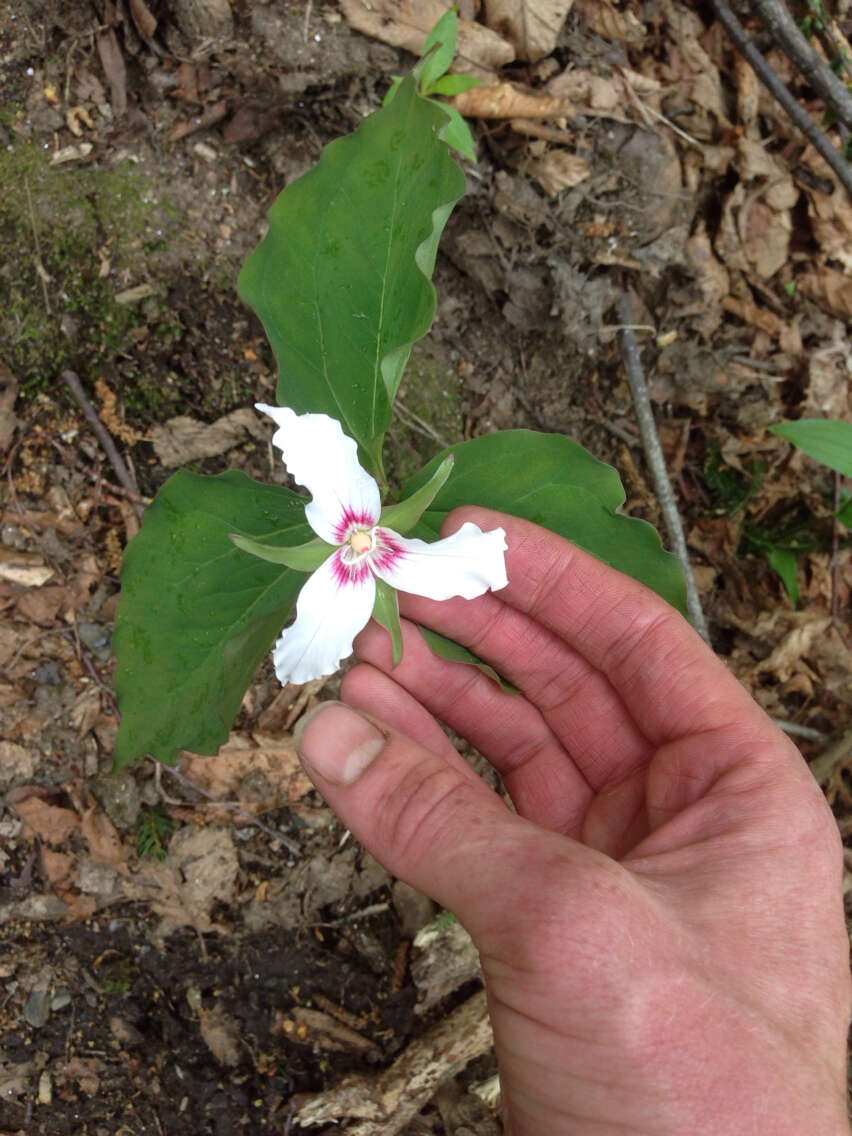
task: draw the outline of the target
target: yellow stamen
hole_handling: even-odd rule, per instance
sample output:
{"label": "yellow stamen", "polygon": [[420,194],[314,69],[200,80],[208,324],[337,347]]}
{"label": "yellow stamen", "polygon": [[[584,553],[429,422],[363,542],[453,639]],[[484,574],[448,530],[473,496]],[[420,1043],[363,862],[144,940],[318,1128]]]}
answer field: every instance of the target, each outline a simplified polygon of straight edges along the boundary
{"label": "yellow stamen", "polygon": [[366,530],[357,530],[350,535],[349,542],[351,548],[356,555],[360,555],[371,550],[373,545],[372,534]]}

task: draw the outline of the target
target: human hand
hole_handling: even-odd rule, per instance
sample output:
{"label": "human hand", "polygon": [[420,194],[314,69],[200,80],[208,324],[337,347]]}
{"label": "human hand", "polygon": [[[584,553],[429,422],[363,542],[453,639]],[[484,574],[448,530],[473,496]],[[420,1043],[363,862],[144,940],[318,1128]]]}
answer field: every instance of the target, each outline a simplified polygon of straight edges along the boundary
{"label": "human hand", "polygon": [[[469,646],[521,691],[508,694],[474,668],[437,658],[406,622],[404,661],[393,670],[387,634],[371,624],[356,643],[361,662],[346,675],[342,698],[374,721],[339,704],[324,704],[303,726],[299,746],[310,776],[343,822],[388,869],[456,913],[480,949],[498,1058],[508,1136],[647,1133],[655,1136],[847,1134],[845,1044],[850,1008],[848,945],[842,910],[840,842],[829,808],[798,753],[679,614],[649,590],[544,529],[512,517],[472,508],[453,512],[445,533],[467,520],[507,530],[509,587],[473,601],[434,602],[401,595],[403,614]],[[438,719],[469,739],[501,773],[516,814],[478,778],[449,742]]]}

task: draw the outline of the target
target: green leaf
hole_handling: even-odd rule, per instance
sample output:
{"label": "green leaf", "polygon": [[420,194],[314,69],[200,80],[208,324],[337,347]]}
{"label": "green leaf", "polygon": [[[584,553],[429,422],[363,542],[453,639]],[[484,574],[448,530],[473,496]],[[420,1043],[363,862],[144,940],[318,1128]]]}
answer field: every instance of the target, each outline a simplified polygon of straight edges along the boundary
{"label": "green leaf", "polygon": [[476,162],[476,153],[474,139],[467,122],[455,107],[441,103],[439,107],[448,115],[448,120],[439,135],[445,143],[472,161]]}
{"label": "green leaf", "polygon": [[464,176],[438,135],[446,124],[445,108],[418,95],[413,77],[403,80],[390,104],[367,118],[356,132],[327,146],[317,166],[286,189],[271,210],[269,234],[248,260],[239,279],[239,292],[262,319],[279,364],[278,402],[299,412],[323,412],[337,419],[360,446],[366,463],[381,477],[381,440],[391,421],[393,401],[413,342],[429,330],[435,311],[435,293],[431,280],[437,247],[444,224],[465,186]]}
{"label": "green leaf", "polygon": [[771,567],[780,577],[790,598],[793,608],[797,608],[800,596],[798,584],[798,558],[796,554],[786,549],[773,547],[767,550],[767,558]]}
{"label": "green leaf", "polygon": [[447,71],[453,60],[456,51],[458,23],[458,13],[456,8],[452,7],[439,19],[425,41],[422,53],[423,62],[416,70],[419,76],[424,93]]}
{"label": "green leaf", "polygon": [[451,474],[455,458],[449,453],[440,463],[431,478],[411,496],[396,504],[388,506],[382,510],[379,523],[400,533],[408,532],[420,519],[423,513],[430,505]]}
{"label": "green leaf", "polygon": [[[662,549],[658,533],[648,523],[616,513],[626,498],[617,472],[595,458],[575,442],[560,435],[514,430],[488,435],[451,447],[456,462],[451,476],[412,534],[430,540],[436,539],[447,512],[462,504],[485,506],[531,520],[562,535],[609,564],[645,583],[682,612],[686,613],[685,585],[679,560]],[[402,488],[405,495],[411,494],[429,479],[446,454],[440,454]]]}
{"label": "green leaf", "polygon": [[229,537],[236,547],[267,562],[286,566],[301,572],[312,572],[322,564],[335,551],[335,547],[317,538],[300,546],[277,546],[267,545],[232,532]]}
{"label": "green leaf", "polygon": [[423,93],[429,96],[437,95],[452,96],[462,93],[482,84],[482,80],[473,76],[457,74],[443,76],[437,80]]}
{"label": "green leaf", "polygon": [[403,651],[403,639],[400,621],[397,591],[381,579],[376,578],[376,597],[372,617],[390,633],[393,652],[393,667],[397,666],[402,659]]}
{"label": "green leaf", "polygon": [[235,529],[265,541],[299,543],[312,535],[304,517],[304,499],[284,488],[258,483],[237,470],[207,478],[181,471],[165,484],[145,514],[143,526],[126,550],[122,575],[122,595],[116,623],[115,648],[118,659],[116,686],[122,719],[115,750],[116,765],[123,768],[150,753],[160,761],[172,762],[181,748],[212,755],[225,742],[246,690],[258,666],[282,628],[305,579],[303,573],[266,562],[237,548],[228,537]]}
{"label": "green leaf", "polygon": [[852,423],[829,419],[801,419],[796,421],[783,423],[769,427],[769,431],[787,439],[811,457],[846,476],[852,476]]}
{"label": "green leaf", "polygon": [[391,85],[383,99],[382,107],[385,107],[391,103],[395,97],[398,90],[403,80],[403,76],[393,76],[392,78]]}
{"label": "green leaf", "polygon": [[841,506],[836,515],[838,520],[847,528],[852,529],[852,494],[844,494],[841,500]]}
{"label": "green leaf", "polygon": [[421,632],[428,645],[435,653],[448,660],[475,666],[491,679],[499,684],[506,691],[517,692],[517,688],[508,682],[492,667],[464,646],[422,625],[418,625]]}

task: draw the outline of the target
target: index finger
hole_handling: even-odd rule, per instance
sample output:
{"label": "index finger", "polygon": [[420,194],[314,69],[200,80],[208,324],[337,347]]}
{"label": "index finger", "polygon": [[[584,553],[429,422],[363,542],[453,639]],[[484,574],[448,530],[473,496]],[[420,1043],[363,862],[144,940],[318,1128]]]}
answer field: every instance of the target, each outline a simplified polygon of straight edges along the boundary
{"label": "index finger", "polygon": [[[455,509],[444,522],[443,533],[451,533],[467,520],[485,529],[501,526],[506,530],[508,584],[496,597],[551,629],[608,679],[649,741],[658,745],[689,733],[714,730],[729,724],[733,715],[748,714],[752,722],[765,720],[754,702],[681,614],[652,590],[551,531],[524,520],[479,507]],[[470,623],[475,624],[475,600],[470,606]],[[500,660],[487,659],[499,670]]]}

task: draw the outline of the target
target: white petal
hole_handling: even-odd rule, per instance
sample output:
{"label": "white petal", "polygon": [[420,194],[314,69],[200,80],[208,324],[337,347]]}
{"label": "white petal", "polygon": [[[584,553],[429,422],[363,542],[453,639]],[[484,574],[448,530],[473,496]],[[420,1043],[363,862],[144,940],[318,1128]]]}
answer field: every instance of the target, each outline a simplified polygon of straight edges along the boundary
{"label": "white petal", "polygon": [[273,660],[277,676],[283,685],[289,682],[302,683],[334,673],[339,667],[341,661],[352,653],[354,638],[370,619],[375,599],[375,580],[363,561],[353,579],[340,562],[340,553],[336,552],[308,578],[298,597],[296,619],[292,626],[284,630],[273,650]]}
{"label": "white petal", "polygon": [[306,518],[317,535],[331,544],[342,544],[348,529],[353,524],[370,527],[377,522],[382,507],[378,483],[359,465],[356,442],[345,435],[339,422],[324,414],[297,415],[292,409],[257,403],[255,408],[271,416],[278,426],[271,441],[281,450],[284,463],[294,480],[308,490],[313,499],[306,507]]}
{"label": "white petal", "polygon": [[387,546],[386,553],[379,550],[370,558],[374,573],[396,589],[436,600],[443,600],[458,596],[471,600],[489,590],[497,590],[508,585],[504,555],[507,545],[503,528],[484,532],[475,524],[467,522],[452,536],[430,544],[418,539],[402,537],[390,530],[377,529],[379,543]]}

